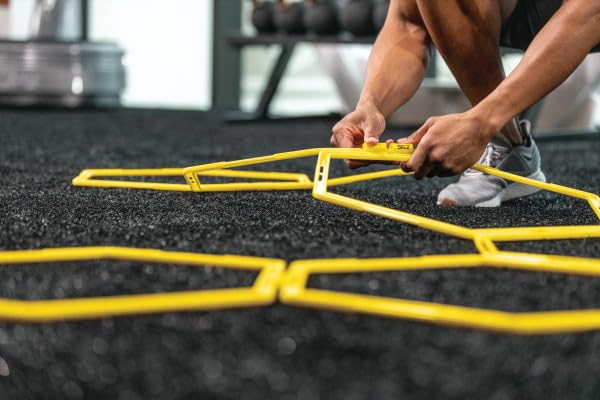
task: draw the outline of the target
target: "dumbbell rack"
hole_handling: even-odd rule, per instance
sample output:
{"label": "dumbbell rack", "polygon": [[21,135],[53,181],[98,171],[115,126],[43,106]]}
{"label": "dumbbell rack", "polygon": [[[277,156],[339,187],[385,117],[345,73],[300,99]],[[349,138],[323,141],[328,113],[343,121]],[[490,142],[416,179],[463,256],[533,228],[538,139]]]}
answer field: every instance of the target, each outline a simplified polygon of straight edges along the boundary
{"label": "dumbbell rack", "polygon": [[[280,46],[280,52],[261,95],[256,109],[249,113],[238,111],[226,113],[225,119],[229,121],[262,121],[271,120],[277,118],[269,115],[269,109],[275,94],[288,66],[290,60],[294,53],[296,45],[303,43],[314,44],[335,44],[339,45],[358,44],[371,45],[375,40],[375,36],[356,37],[346,34],[327,36],[274,34],[253,36],[237,34],[225,36],[227,44],[239,50],[245,47],[254,46]],[[428,76],[434,76],[435,66],[433,62],[429,65]],[[332,115],[302,116],[301,118],[310,118],[328,117]]]}

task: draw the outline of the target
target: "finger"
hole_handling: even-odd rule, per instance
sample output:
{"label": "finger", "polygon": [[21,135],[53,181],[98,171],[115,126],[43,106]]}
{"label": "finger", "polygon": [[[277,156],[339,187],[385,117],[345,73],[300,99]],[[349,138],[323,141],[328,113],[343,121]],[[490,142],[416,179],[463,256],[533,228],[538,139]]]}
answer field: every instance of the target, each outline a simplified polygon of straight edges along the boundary
{"label": "finger", "polygon": [[369,136],[365,135],[364,142],[371,146],[379,143],[378,138],[373,136]]}
{"label": "finger", "polygon": [[342,123],[338,123],[333,127],[332,132],[332,136],[330,141],[332,145],[342,148],[350,148],[355,147],[353,140],[354,136],[352,132],[348,127],[343,125]]}
{"label": "finger", "polygon": [[355,147],[353,142],[350,136],[344,135],[340,135],[336,137],[336,138],[338,145],[338,147],[343,148],[350,148]]}
{"label": "finger", "polygon": [[401,138],[397,140],[397,143],[402,144],[411,144],[416,145],[421,141],[423,137],[426,133],[429,128],[429,126],[424,125],[421,127],[406,138]]}
{"label": "finger", "polygon": [[366,161],[358,160],[345,160],[347,165],[350,169],[355,169],[363,167],[370,165],[370,163]]}
{"label": "finger", "polygon": [[417,171],[421,168],[425,161],[427,157],[429,151],[429,147],[426,143],[422,143],[418,146],[417,146],[410,158],[406,163],[405,166],[409,171]]}
{"label": "finger", "polygon": [[397,143],[402,144],[410,144],[417,145],[422,139],[429,129],[432,123],[429,119],[424,125],[423,125],[416,131],[407,137],[405,138],[401,138],[397,140]]}
{"label": "finger", "polygon": [[400,167],[405,173],[409,173],[413,172],[413,171],[409,169],[406,165],[406,161],[401,161],[400,163]]}
{"label": "finger", "polygon": [[429,175],[434,169],[436,165],[432,163],[428,162],[425,162],[415,173],[415,177],[418,181]]}
{"label": "finger", "polygon": [[335,147],[338,147],[338,143],[337,139],[335,135],[332,135],[330,139],[330,144]]}
{"label": "finger", "polygon": [[364,128],[364,142],[370,145],[378,144],[379,138],[383,132],[385,123],[385,121],[380,121],[375,117],[373,117],[368,119],[365,123]]}
{"label": "finger", "polygon": [[385,142],[387,147],[389,148],[389,146],[393,143],[395,142],[391,139],[387,139],[389,140],[385,140],[387,141]]}

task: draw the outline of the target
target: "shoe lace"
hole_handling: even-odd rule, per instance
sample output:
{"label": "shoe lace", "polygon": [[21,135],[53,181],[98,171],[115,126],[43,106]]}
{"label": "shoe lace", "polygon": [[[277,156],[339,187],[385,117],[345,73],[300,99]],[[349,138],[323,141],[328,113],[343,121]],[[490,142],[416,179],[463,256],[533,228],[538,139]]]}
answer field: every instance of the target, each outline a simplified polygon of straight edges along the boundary
{"label": "shoe lace", "polygon": [[[486,146],[485,150],[478,162],[483,165],[488,166],[494,167],[498,165],[510,153],[511,149],[497,143],[491,142]],[[479,174],[484,174],[481,172],[470,168],[465,171],[464,175]]]}

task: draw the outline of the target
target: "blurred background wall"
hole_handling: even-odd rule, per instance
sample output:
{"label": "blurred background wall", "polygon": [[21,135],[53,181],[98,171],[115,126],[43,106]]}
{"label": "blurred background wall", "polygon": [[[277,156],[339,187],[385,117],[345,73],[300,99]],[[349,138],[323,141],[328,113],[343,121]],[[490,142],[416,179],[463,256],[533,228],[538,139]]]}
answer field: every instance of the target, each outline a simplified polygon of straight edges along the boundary
{"label": "blurred background wall", "polygon": [[[90,0],[90,40],[113,40],[126,50],[126,55],[124,60],[128,73],[127,87],[122,99],[124,106],[195,109],[206,110],[210,108],[212,36],[212,0]],[[35,0],[12,0],[10,7],[10,21],[9,38],[14,39],[27,39],[29,32],[29,20]],[[73,31],[76,27],[66,25],[65,29]]]}
{"label": "blurred background wall", "polygon": [[[127,86],[122,99],[125,106],[210,110],[211,98],[213,31],[213,0],[90,0],[89,39],[94,40],[113,40],[126,50],[124,62],[127,69]],[[271,113],[279,115],[323,114],[330,112],[346,112],[353,107],[361,87],[370,45],[323,45],[299,44],[272,104]],[[591,118],[600,125],[600,94],[597,90],[592,96],[577,97],[587,83],[594,79],[600,70],[600,56],[596,55],[581,68],[550,98],[540,115],[540,128],[553,129],[572,124],[573,120]],[[456,89],[456,82],[440,58],[434,81],[426,83],[416,98],[392,118],[401,123],[419,121],[432,114],[460,111],[468,106]],[[276,46],[253,46],[242,49],[240,109],[249,111],[254,108],[277,55]],[[34,0],[11,0],[9,11],[0,7],[0,37],[20,40],[27,39]],[[250,21],[251,1],[242,1],[242,33],[250,35],[255,33]],[[513,69],[521,57],[517,55],[507,55],[504,60],[508,72]],[[63,28],[68,36],[70,31],[76,33],[77,27],[66,24]],[[74,4],[71,12],[76,13],[77,0],[65,0]]]}

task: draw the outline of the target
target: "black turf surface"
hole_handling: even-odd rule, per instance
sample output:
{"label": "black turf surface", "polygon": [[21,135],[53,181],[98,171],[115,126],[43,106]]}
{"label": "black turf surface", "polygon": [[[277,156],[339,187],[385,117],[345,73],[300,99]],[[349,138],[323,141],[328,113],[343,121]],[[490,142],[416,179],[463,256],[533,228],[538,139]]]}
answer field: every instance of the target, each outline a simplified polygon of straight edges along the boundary
{"label": "black turf surface", "polygon": [[[219,398],[242,399],[351,399],[448,398],[465,399],[596,398],[600,396],[600,333],[526,337],[510,336],[371,317],[276,306],[264,308],[203,313],[185,313],[37,325],[0,323],[0,399],[43,398],[178,399]],[[317,201],[305,192],[196,194],[70,187],[70,179],[83,168],[183,166],[327,145],[330,122],[312,122],[219,126],[206,122],[202,113],[139,111],[100,112],[3,111],[0,116],[0,247],[6,249],[96,245],[118,245],[214,253],[228,253],[293,259],[321,257],[382,257],[474,252],[473,244]],[[600,307],[600,279],[486,269],[313,277],[309,284],[315,287],[519,311]],[[183,290],[250,285],[253,276],[230,271],[114,262],[95,262],[0,267],[0,296],[33,299]],[[547,193],[509,203],[498,209],[451,209],[435,207],[435,194],[447,182],[439,180],[416,182],[411,178],[400,178],[335,189],[355,197],[468,226],[596,224],[597,220],[583,202]],[[549,180],[600,193],[600,141],[543,143],[544,168]],[[501,248],[572,255],[599,256],[600,240],[508,243]],[[267,168],[300,169],[312,174],[313,158]],[[336,174],[349,173],[336,164]]]}

